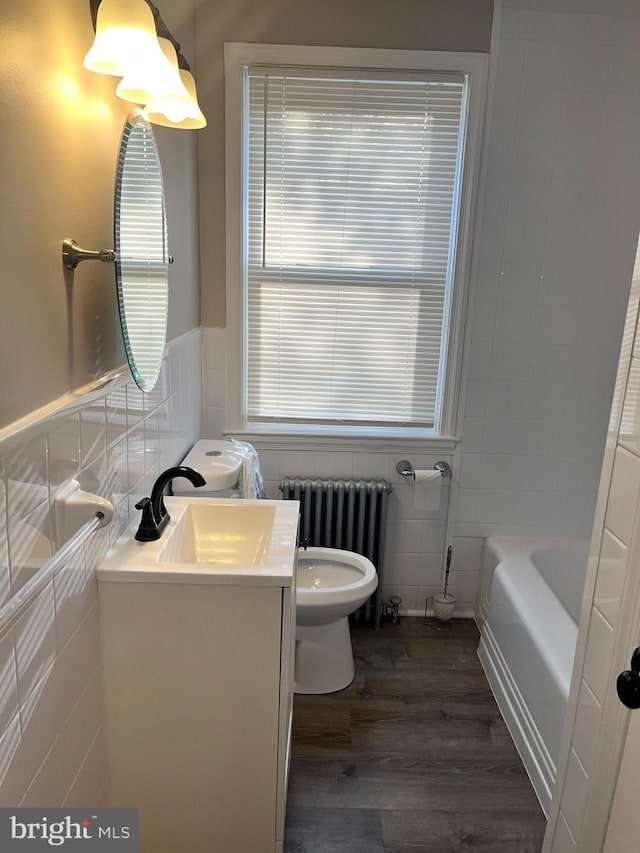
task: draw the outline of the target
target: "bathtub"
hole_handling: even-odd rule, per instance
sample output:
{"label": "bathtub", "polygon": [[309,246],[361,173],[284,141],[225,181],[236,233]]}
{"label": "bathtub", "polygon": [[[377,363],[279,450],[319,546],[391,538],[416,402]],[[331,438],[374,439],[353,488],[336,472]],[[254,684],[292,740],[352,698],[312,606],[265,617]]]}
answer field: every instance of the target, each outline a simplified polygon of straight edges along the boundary
{"label": "bathtub", "polygon": [[588,542],[568,539],[536,540],[514,539],[496,537],[487,539],[484,552],[477,616],[481,636],[478,653],[494,695],[546,815],[550,804],[564,722],[577,636],[577,627],[587,564]]}

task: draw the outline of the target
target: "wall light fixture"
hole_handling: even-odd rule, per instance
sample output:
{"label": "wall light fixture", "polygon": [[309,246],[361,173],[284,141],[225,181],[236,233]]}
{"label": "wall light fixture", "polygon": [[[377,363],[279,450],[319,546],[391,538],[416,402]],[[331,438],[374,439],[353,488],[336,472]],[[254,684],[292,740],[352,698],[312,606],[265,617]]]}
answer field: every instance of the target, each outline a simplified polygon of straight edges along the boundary
{"label": "wall light fixture", "polygon": [[207,125],[206,119],[198,104],[195,81],[189,70],[180,68],[179,72],[181,80],[189,95],[189,99],[184,119],[176,121],[170,119],[161,98],[157,101],[152,101],[145,106],[144,111],[150,121],[156,124],[184,129],[199,129]]}
{"label": "wall light fixture", "polygon": [[167,38],[159,38],[155,40],[162,53],[162,61],[138,65],[126,74],[116,88],[116,96],[133,103],[146,104],[158,98],[163,105],[168,118],[181,121],[186,114],[186,105],[189,100],[189,95],[180,78],[176,50]]}
{"label": "wall light fixture", "polygon": [[157,8],[147,0],[90,0],[90,7],[96,33],[94,41],[84,60],[84,66],[93,72],[123,77],[116,89],[116,94],[125,100],[142,105],[150,121],[165,126],[186,129],[197,129],[206,126],[206,120],[198,105],[195,83],[186,60],[180,52],[180,47],[164,23]]}
{"label": "wall light fixture", "polygon": [[150,8],[144,0],[102,0],[97,10],[95,39],[84,60],[84,65],[87,69],[98,73],[116,76],[124,76],[134,72],[139,67],[146,63],[153,65],[164,60],[157,41],[154,17]]}

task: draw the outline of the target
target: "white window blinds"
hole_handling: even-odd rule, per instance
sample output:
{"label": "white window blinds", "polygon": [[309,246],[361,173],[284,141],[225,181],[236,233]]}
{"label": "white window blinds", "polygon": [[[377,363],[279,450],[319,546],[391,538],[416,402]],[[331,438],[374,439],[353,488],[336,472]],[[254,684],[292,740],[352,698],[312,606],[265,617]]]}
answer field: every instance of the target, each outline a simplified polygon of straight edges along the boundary
{"label": "white window blinds", "polygon": [[248,422],[434,426],[440,401],[457,218],[465,89],[464,75],[383,75],[348,72],[332,75],[313,70],[248,68],[248,182],[246,335],[247,339],[246,413]]}

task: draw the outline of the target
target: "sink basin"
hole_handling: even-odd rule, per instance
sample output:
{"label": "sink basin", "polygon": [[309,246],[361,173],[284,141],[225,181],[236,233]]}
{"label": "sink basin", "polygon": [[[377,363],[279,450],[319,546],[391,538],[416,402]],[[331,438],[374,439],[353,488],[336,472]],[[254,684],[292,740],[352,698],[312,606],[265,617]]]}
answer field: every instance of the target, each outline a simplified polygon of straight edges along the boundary
{"label": "sink basin", "polygon": [[271,541],[275,510],[274,506],[257,503],[246,506],[244,502],[222,503],[200,502],[196,498],[180,516],[157,557],[159,563],[201,563],[231,566],[264,566]]}
{"label": "sink basin", "polygon": [[98,568],[98,577],[100,581],[215,584],[242,584],[292,586],[297,550],[298,502],[292,501],[218,499],[192,496],[172,496],[165,500],[171,519],[160,539],[152,542],[137,542],[134,537],[140,518],[135,518]]}

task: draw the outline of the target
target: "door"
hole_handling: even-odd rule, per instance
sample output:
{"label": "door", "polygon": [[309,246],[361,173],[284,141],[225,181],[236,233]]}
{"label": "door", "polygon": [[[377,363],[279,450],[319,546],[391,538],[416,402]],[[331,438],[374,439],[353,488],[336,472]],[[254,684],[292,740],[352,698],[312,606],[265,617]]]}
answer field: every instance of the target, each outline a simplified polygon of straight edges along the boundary
{"label": "door", "polygon": [[[629,853],[638,849],[640,840],[640,811],[638,807],[638,792],[637,775],[640,764],[640,713],[631,713],[619,771],[603,849],[604,853]],[[621,673],[617,680],[617,692],[622,705],[636,712],[640,706],[640,647],[637,647],[631,658],[631,669]]]}
{"label": "door", "polygon": [[618,778],[604,846],[604,853],[634,853],[640,848],[640,819],[638,773],[640,766],[640,711],[631,714],[623,756]]}

